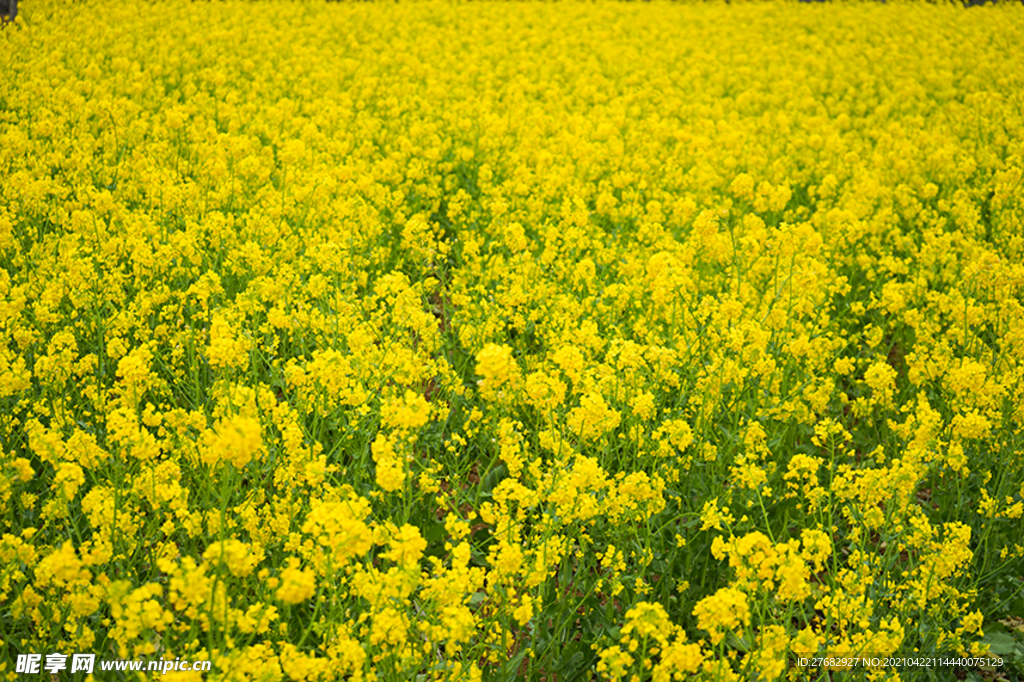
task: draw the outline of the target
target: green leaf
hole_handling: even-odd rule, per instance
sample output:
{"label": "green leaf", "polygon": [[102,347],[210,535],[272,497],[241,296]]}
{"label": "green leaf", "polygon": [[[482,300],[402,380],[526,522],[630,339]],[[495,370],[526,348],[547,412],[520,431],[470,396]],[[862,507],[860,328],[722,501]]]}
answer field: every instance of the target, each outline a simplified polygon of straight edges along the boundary
{"label": "green leaf", "polygon": [[1014,651],[1017,645],[1016,641],[1012,636],[1005,632],[999,631],[990,631],[981,639],[981,644],[989,646],[991,652],[1000,656],[1010,656]]}
{"label": "green leaf", "polygon": [[489,471],[484,477],[480,484],[479,489],[481,493],[490,493],[503,480],[508,476],[508,472],[504,464],[500,464]]}
{"label": "green leaf", "polygon": [[735,633],[729,632],[726,636],[726,643],[730,648],[737,649],[743,652],[748,652],[751,650],[751,646],[745,637],[738,637]]}

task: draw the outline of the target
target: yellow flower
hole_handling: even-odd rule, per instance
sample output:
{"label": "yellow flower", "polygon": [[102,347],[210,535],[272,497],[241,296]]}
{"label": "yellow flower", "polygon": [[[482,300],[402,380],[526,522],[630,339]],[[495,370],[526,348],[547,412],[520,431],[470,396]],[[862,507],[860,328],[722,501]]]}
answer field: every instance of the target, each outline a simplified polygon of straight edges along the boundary
{"label": "yellow flower", "polygon": [[624,677],[627,669],[633,665],[634,659],[630,654],[624,651],[618,645],[614,645],[603,650],[600,655],[600,659],[597,666],[597,671],[612,680],[618,680]]}
{"label": "yellow flower", "polygon": [[730,525],[735,521],[732,515],[726,510],[720,510],[718,506],[718,497],[705,502],[702,509],[701,516],[702,523],[701,530],[713,529],[721,532],[723,523]]}
{"label": "yellow flower", "polygon": [[382,555],[403,566],[408,567],[414,566],[420,559],[427,544],[416,527],[406,524],[393,534],[390,543],[390,549]]}
{"label": "yellow flower", "polygon": [[288,604],[298,604],[313,596],[316,589],[316,581],[313,571],[299,568],[299,560],[293,557],[288,560],[286,566],[279,575],[279,585],[275,593],[276,598]]}
{"label": "yellow flower", "polygon": [[216,369],[221,368],[242,369],[248,362],[248,349],[246,343],[238,338],[238,332],[223,314],[215,314],[210,328],[210,340],[207,350],[207,356],[210,366]]}
{"label": "yellow flower", "polygon": [[58,492],[63,499],[69,503],[73,500],[81,486],[85,483],[85,478],[84,473],[81,467],[74,463],[67,462],[63,462],[57,466],[56,474],[54,478],[53,489]]}
{"label": "yellow flower", "polygon": [[621,635],[628,635],[632,633],[641,638],[652,637],[661,642],[667,641],[674,628],[664,607],[657,603],[641,602],[626,612],[626,622],[621,631]]}
{"label": "yellow flower", "polygon": [[710,634],[711,644],[716,645],[722,641],[727,630],[736,630],[748,626],[750,614],[746,594],[734,588],[720,588],[716,593],[699,601],[693,609],[693,615],[698,619],[698,627]]}
{"label": "yellow flower", "polygon": [[978,439],[985,438],[988,434],[991,428],[991,422],[976,410],[973,410],[965,414],[959,414],[954,417],[952,424],[953,434],[956,439]]}
{"label": "yellow flower", "polygon": [[220,420],[215,425],[212,431],[208,431],[203,440],[201,451],[202,462],[212,466],[224,461],[239,469],[245,467],[262,448],[262,429],[258,419],[240,415],[236,416]]}
{"label": "yellow flower", "polygon": [[891,405],[895,388],[896,373],[889,364],[883,361],[876,361],[865,371],[865,382],[872,390],[871,402],[882,407],[887,407]]}
{"label": "yellow flower", "polygon": [[379,433],[372,443],[371,450],[375,465],[376,472],[375,474],[377,483],[384,491],[393,492],[402,488],[405,478],[404,464],[402,455],[395,448],[396,442],[383,433]]}
{"label": "yellow flower", "polygon": [[514,386],[518,379],[519,373],[519,368],[512,355],[511,349],[507,346],[490,343],[486,345],[476,356],[476,372],[481,378],[479,382],[481,393],[484,397],[493,400],[498,398],[501,389]]}
{"label": "yellow flower", "polygon": [[150,375],[150,366],[152,362],[152,354],[148,346],[137,347],[119,360],[117,367],[117,375],[123,386],[123,393],[129,405],[137,405],[149,385],[153,381]]}
{"label": "yellow flower", "polygon": [[692,429],[688,422],[682,419],[667,420],[658,430],[658,434],[667,439],[678,452],[686,450],[694,440]]}
{"label": "yellow flower", "polygon": [[814,565],[814,571],[821,571],[824,563],[832,553],[832,545],[831,538],[825,533],[819,530],[811,529],[802,530],[801,539],[803,546],[802,555]]}
{"label": "yellow flower", "polygon": [[787,668],[786,652],[790,638],[784,627],[777,625],[769,625],[759,633],[758,642],[758,649],[751,655],[760,674],[760,679],[769,680],[778,679]]}
{"label": "yellow flower", "polygon": [[619,412],[611,409],[600,394],[595,392],[589,392],[581,398],[579,407],[575,408],[570,412],[567,425],[572,432],[579,435],[584,441],[595,439],[618,427],[622,417]]}
{"label": "yellow flower", "polygon": [[417,429],[427,424],[430,418],[431,407],[429,402],[420,394],[413,391],[406,391],[403,400],[393,399],[387,401],[382,409],[382,415],[387,426],[394,429],[412,430]]}
{"label": "yellow flower", "polygon": [[961,627],[957,629],[957,633],[973,633],[982,634],[983,615],[980,610],[975,610],[975,611],[963,617],[961,623]]}
{"label": "yellow flower", "polygon": [[533,616],[535,607],[535,600],[528,594],[522,596],[519,604],[513,612],[513,617],[520,626],[526,626]]}
{"label": "yellow flower", "polygon": [[210,545],[203,554],[203,558],[211,564],[223,563],[234,576],[245,577],[251,574],[255,567],[263,558],[263,551],[251,551],[249,546],[233,537],[222,542],[215,542]]}
{"label": "yellow flower", "polygon": [[92,574],[84,566],[70,542],[64,542],[57,550],[41,559],[35,570],[37,586],[42,587],[50,584],[65,585],[84,584],[91,580]]}
{"label": "yellow flower", "polygon": [[338,567],[353,558],[360,557],[368,553],[374,544],[373,531],[365,521],[370,514],[370,503],[362,497],[353,496],[341,501],[331,502],[315,499],[311,501],[310,509],[301,531],[314,537],[321,546],[330,549]]}
{"label": "yellow flower", "polygon": [[566,386],[558,378],[544,372],[538,371],[528,374],[525,381],[525,393],[531,404],[546,415],[549,411],[561,405],[566,391]]}

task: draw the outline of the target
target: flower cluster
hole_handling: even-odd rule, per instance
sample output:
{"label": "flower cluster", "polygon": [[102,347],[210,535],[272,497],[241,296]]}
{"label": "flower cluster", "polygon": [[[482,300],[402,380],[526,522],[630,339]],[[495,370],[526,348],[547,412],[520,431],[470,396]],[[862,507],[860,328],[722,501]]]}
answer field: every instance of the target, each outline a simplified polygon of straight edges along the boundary
{"label": "flower cluster", "polygon": [[211,678],[271,682],[323,680],[795,679],[797,657],[935,651],[983,655],[992,626],[1020,603],[1024,501],[1024,112],[1024,25],[1013,9],[904,4],[668,3],[298,3],[263,12],[249,2],[180,5],[124,0],[87,16],[69,0],[32,0],[0,38],[0,588],[0,676],[14,680],[18,654],[68,651],[213,661]]}

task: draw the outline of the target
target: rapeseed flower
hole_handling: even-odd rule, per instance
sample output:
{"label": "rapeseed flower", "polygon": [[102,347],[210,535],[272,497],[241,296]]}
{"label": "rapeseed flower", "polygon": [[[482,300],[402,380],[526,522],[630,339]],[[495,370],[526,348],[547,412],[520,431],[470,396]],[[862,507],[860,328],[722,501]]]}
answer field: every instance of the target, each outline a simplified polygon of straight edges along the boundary
{"label": "rapeseed flower", "polygon": [[480,376],[480,386],[482,394],[493,399],[497,398],[501,389],[513,386],[518,380],[519,368],[509,347],[496,344],[487,344],[477,355],[477,372]]}
{"label": "rapeseed flower", "polygon": [[262,428],[257,418],[237,415],[231,418],[219,420],[205,436],[202,444],[201,455],[202,461],[212,467],[221,462],[229,463],[237,469],[245,467],[262,448]]}
{"label": "rapeseed flower", "polygon": [[1021,163],[1024,122],[1016,102],[1023,25],[1011,11],[929,6],[833,6],[826,15],[799,4],[395,5],[323,4],[265,16],[238,2],[175,8],[127,0],[84,22],[60,0],[37,0],[0,36],[8,77],[0,85],[0,330],[0,564],[0,596],[8,608],[0,669],[11,671],[19,654],[112,646],[119,654],[212,660],[214,678],[487,679],[561,677],[780,679],[793,659],[831,652],[978,651],[989,622],[1008,616],[1024,491],[1015,435],[1024,422]]}
{"label": "rapeseed flower", "polygon": [[300,562],[293,558],[288,561],[287,565],[281,572],[275,594],[276,598],[287,604],[298,604],[312,597],[316,590],[316,582],[314,574],[310,569],[299,569]]}
{"label": "rapeseed flower", "polygon": [[712,595],[697,602],[693,610],[693,614],[697,619],[699,628],[708,632],[712,645],[718,645],[723,639],[727,631],[735,631],[743,629],[749,624],[750,614],[748,601],[746,595],[742,591],[732,588],[721,588]]}

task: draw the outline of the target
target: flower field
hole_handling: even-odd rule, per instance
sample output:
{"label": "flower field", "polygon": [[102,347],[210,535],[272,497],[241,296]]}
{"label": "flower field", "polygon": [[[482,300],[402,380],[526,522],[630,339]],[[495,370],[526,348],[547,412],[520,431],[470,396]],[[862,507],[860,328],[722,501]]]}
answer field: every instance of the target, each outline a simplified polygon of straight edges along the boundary
{"label": "flower field", "polygon": [[[81,3],[27,0],[0,33],[0,601],[0,676],[17,681],[51,674],[19,669],[28,654],[211,661],[210,672],[171,671],[166,680],[559,680],[1019,680],[1024,670],[1024,18],[1019,7],[896,4],[440,3]],[[970,657],[968,664],[910,667],[907,657]]]}

